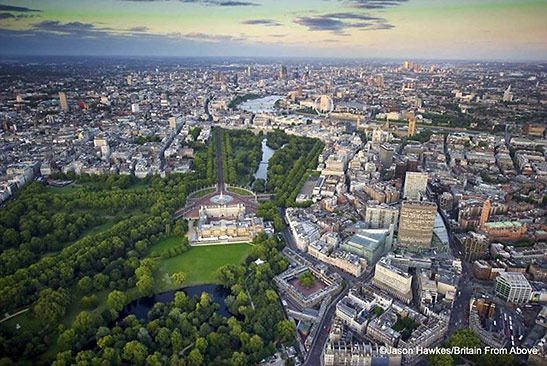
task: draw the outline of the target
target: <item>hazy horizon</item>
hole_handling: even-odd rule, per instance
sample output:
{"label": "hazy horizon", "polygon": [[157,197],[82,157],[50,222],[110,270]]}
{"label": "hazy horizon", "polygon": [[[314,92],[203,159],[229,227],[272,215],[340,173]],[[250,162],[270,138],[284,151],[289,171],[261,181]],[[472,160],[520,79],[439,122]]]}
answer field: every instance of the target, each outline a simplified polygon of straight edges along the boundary
{"label": "hazy horizon", "polygon": [[93,56],[140,57],[149,56],[174,57],[267,57],[399,60],[410,59],[453,61],[497,61],[502,62],[547,61],[547,0],[508,1],[502,0],[324,0],[320,1],[256,0],[243,1],[207,0],[0,0],[0,56]]}

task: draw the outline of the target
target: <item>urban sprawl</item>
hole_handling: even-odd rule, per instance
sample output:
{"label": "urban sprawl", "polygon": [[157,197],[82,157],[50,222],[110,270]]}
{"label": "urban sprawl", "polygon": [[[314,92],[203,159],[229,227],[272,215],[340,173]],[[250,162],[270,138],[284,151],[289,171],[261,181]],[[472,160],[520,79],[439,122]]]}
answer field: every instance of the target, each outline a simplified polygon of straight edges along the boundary
{"label": "urban sprawl", "polygon": [[[216,244],[233,245],[267,235],[285,243],[281,253],[287,264],[272,277],[286,319],[294,324],[294,343],[278,347],[261,365],[281,364],[340,366],[435,364],[427,353],[461,354],[457,352],[396,352],[392,350],[452,348],[461,329],[470,330],[482,345],[477,353],[512,354],[520,363],[547,365],[547,89],[545,64],[396,62],[381,63],[312,61],[186,60],[112,60],[103,62],[67,59],[0,63],[0,200],[5,208],[18,202],[18,194],[35,181],[50,190],[70,189],[85,177],[127,177],[131,182],[207,170],[208,181],[188,191],[188,200],[173,213],[173,218],[189,223],[185,236],[191,249]],[[2,222],[0,226],[0,262],[4,265],[27,234]],[[283,165],[283,152],[294,144],[299,155],[290,152],[291,165]],[[265,258],[256,255],[248,266],[261,266]],[[20,308],[1,313],[7,318]]]}

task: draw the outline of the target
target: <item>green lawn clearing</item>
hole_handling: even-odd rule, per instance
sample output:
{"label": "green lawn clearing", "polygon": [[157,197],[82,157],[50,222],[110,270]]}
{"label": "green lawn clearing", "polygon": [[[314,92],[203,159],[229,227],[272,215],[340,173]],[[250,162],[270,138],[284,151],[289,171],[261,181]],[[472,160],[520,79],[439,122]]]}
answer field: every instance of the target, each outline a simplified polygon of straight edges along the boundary
{"label": "green lawn clearing", "polygon": [[179,287],[172,284],[170,280],[171,274],[181,271],[186,274],[186,281],[184,286],[189,286],[203,284],[211,284],[216,283],[214,276],[215,271],[222,266],[229,264],[238,264],[243,263],[245,259],[250,253],[252,246],[247,243],[237,243],[233,244],[227,244],[193,247],[187,252],[178,256],[166,259],[158,259],[159,268],[156,274],[156,278],[159,289],[158,292],[171,290]]}

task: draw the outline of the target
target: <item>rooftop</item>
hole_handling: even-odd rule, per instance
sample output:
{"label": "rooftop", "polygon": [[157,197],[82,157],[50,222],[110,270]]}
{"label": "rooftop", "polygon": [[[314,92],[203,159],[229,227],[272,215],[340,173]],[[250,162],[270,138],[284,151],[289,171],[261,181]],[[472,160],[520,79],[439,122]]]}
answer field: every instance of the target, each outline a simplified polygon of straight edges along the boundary
{"label": "rooftop", "polygon": [[365,229],[361,230],[349,239],[348,244],[361,246],[368,250],[373,251],[377,249],[382,243],[382,242],[389,233],[388,229]]}

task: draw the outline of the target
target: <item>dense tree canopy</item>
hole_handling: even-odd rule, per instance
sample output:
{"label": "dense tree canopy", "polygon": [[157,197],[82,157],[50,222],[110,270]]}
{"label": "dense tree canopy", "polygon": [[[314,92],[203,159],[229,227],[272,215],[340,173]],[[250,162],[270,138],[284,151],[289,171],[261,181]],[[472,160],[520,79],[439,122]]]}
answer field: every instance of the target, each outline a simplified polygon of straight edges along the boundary
{"label": "dense tree canopy", "polygon": [[[254,365],[264,357],[272,354],[281,342],[291,344],[294,340],[294,323],[285,320],[272,278],[289,266],[279,251],[284,244],[263,234],[256,237],[247,266],[233,265],[220,268],[215,277],[230,291],[225,301],[232,316],[225,318],[216,313],[218,306],[207,293],[197,297],[189,297],[183,292],[177,292],[173,301],[167,304],[157,303],[148,314],[148,320],[139,320],[131,315],[121,319],[119,314],[126,304],[139,296],[146,296],[156,292],[156,258],[148,250],[168,232],[183,236],[188,228],[184,220],[173,221],[172,214],[185,203],[186,195],[216,180],[216,143],[196,150],[200,160],[194,173],[151,177],[141,182],[133,177],[116,177],[60,175],[53,178],[76,180],[77,188],[65,188],[63,194],[54,193],[42,183],[31,183],[0,211],[0,308],[10,313],[29,307],[29,323],[38,322],[37,329],[27,328],[17,333],[0,326],[0,359],[3,363],[19,360],[39,365],[44,364],[64,365]],[[253,156],[232,152],[232,166],[237,172],[244,164],[249,178],[254,172],[262,156],[259,148]],[[264,137],[231,132],[226,134],[236,147],[254,151]],[[273,220],[278,230],[283,228],[276,206],[270,203],[261,205],[260,214]],[[169,249],[167,255],[178,255],[188,249],[188,241],[183,239],[180,246]],[[183,285],[186,276],[178,271],[170,280]],[[259,265],[254,262],[259,258],[265,262]]]}
{"label": "dense tree canopy", "polygon": [[323,149],[324,145],[320,140],[301,136],[292,135],[288,135],[278,129],[273,132],[269,132],[267,136],[268,140],[268,146],[278,148],[269,161],[268,172],[268,180],[266,186],[267,190],[276,194],[276,200],[278,205],[283,206],[295,206],[297,196],[307,179],[318,164],[318,157]]}
{"label": "dense tree canopy", "polygon": [[262,141],[264,137],[262,133],[256,135],[252,132],[247,130],[229,130],[221,129],[220,133],[222,144],[223,170],[225,183],[236,184],[245,186],[251,182],[262,158]]}

